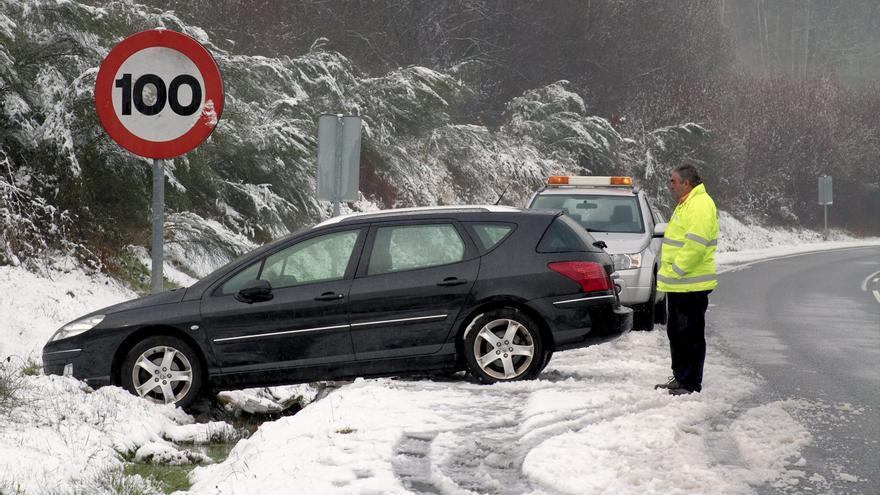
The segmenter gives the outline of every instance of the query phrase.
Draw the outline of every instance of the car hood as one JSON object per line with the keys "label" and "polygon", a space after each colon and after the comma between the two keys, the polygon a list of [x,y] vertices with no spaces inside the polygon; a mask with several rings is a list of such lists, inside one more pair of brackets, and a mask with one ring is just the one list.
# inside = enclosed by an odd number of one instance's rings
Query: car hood
{"label": "car hood", "polygon": [[187,291],[184,289],[175,289],[138,298],[127,301],[106,307],[83,316],[82,318],[97,314],[107,315],[135,309],[150,307],[173,303],[180,302]]}
{"label": "car hood", "polygon": [[600,232],[589,232],[597,241],[604,241],[607,245],[606,251],[610,254],[627,254],[638,253],[644,250],[650,242],[650,237],[645,234],[613,233]]}

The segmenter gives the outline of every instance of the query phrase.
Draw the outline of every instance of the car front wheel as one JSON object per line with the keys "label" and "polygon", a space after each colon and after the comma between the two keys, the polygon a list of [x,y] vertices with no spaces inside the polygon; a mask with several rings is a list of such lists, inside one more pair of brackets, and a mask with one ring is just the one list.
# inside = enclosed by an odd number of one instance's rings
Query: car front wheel
{"label": "car front wheel", "polygon": [[169,336],[154,336],[142,340],[128,352],[121,368],[121,383],[129,392],[156,403],[172,403],[180,407],[185,408],[193,404],[200,394],[202,383],[202,367],[198,356],[189,344],[177,338]]}
{"label": "car front wheel", "polygon": [[511,307],[487,312],[476,317],[469,326],[464,341],[464,354],[469,371],[479,380],[486,383],[524,379],[531,379],[539,374],[546,361],[544,345],[537,323],[520,311]]}

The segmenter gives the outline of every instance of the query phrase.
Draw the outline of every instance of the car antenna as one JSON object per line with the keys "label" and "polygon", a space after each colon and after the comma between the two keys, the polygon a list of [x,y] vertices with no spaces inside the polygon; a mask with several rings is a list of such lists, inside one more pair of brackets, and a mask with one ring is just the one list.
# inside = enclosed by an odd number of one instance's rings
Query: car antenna
{"label": "car antenna", "polygon": [[509,188],[509,183],[502,192],[498,197],[498,198],[494,204],[494,205],[498,205]]}

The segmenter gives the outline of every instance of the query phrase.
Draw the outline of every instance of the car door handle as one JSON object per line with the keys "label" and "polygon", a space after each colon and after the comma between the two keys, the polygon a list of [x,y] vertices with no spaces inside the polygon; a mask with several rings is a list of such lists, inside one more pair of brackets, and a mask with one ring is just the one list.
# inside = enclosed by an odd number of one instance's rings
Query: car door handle
{"label": "car door handle", "polygon": [[314,298],[317,301],[329,301],[341,299],[345,296],[340,293],[330,292],[326,292]]}
{"label": "car door handle", "polygon": [[461,285],[467,283],[467,280],[456,278],[458,277],[448,277],[436,285],[441,286],[454,286]]}

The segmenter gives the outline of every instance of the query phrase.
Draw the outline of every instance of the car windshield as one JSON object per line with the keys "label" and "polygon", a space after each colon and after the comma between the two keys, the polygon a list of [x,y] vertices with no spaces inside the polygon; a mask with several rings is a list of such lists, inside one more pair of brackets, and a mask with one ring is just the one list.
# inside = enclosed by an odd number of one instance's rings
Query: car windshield
{"label": "car windshield", "polygon": [[644,233],[645,230],[636,196],[588,195],[575,195],[547,194],[537,196],[531,208],[562,210],[565,214],[576,221],[583,227],[590,232],[629,233]]}

